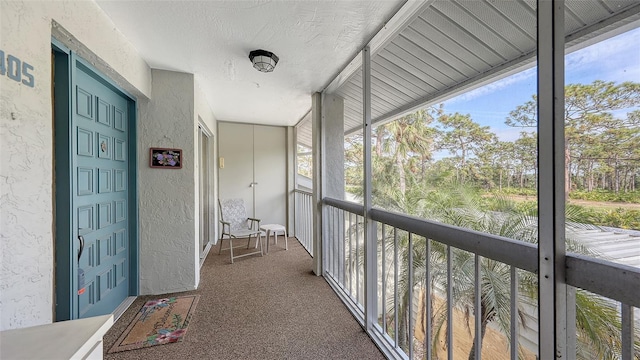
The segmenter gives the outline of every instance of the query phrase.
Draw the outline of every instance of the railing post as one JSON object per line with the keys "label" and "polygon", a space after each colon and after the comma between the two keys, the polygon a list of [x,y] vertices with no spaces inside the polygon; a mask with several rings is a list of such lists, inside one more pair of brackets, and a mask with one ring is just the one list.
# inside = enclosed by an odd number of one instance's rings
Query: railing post
{"label": "railing post", "polygon": [[564,20],[565,4],[563,0],[537,0],[538,85],[538,152],[539,176],[538,188],[539,240],[538,256],[539,304],[539,359],[567,359],[567,302],[565,271],[565,217],[564,166],[565,162],[564,131]]}
{"label": "railing post", "polygon": [[372,131],[371,126],[371,57],[369,45],[362,50],[363,78],[363,137],[364,153],[363,157],[364,165],[364,193],[365,251],[365,280],[364,284],[365,296],[365,327],[367,331],[371,331],[373,327],[377,322],[377,303],[376,299],[377,287],[377,273],[376,269],[377,233],[375,222],[372,221],[369,213],[372,207],[372,160],[371,151],[372,147],[371,142]]}
{"label": "railing post", "polygon": [[576,314],[576,288],[572,286],[567,286],[567,309],[566,313],[567,317],[567,353],[566,360],[576,360],[577,338],[576,325],[577,327]]}
{"label": "railing post", "polygon": [[635,340],[634,329],[634,308],[627,304],[621,303],[621,317],[622,339],[622,360],[632,360],[634,357]]}
{"label": "railing post", "polygon": [[510,347],[510,360],[518,360],[519,340],[518,311],[519,295],[518,291],[519,285],[517,268],[513,266],[510,266],[510,285],[511,283],[510,294],[511,298],[510,301],[511,305],[510,310],[511,313],[510,318],[510,338],[511,342]]}
{"label": "railing post", "polygon": [[323,189],[324,185],[322,179],[324,168],[324,158],[322,155],[323,139],[321,115],[322,97],[321,93],[314,93],[312,96],[312,144],[313,170],[313,188],[312,203],[313,225],[313,233],[311,246],[313,250],[313,271],[315,275],[321,276],[323,271],[323,254],[322,250],[323,238],[322,230],[323,224],[323,207],[322,203]]}

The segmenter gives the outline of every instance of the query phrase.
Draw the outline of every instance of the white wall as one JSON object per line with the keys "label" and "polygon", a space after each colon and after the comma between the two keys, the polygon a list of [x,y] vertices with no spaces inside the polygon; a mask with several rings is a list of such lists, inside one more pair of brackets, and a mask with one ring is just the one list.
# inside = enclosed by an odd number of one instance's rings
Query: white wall
{"label": "white wall", "polygon": [[[197,177],[194,176],[197,156],[194,122],[197,117],[194,113],[194,76],[191,74],[160,70],[152,70],[153,84],[151,101],[139,103],[138,149],[140,161],[139,172],[140,248],[140,289],[142,294],[158,294],[196,289],[196,263],[194,255],[197,251],[197,205],[196,201]],[[167,169],[149,168],[149,147],[182,148],[182,169]]]}
{"label": "white wall", "polygon": [[115,28],[110,20],[95,3],[82,1],[11,1],[1,0],[0,5],[0,50],[5,51],[5,57],[10,54],[33,66],[34,88],[28,87],[5,76],[0,76],[0,142],[2,146],[3,160],[0,167],[0,330],[50,323],[53,318],[53,282],[54,278],[53,257],[53,177],[52,168],[53,130],[51,90],[51,47],[52,27],[72,35],[60,40],[74,49],[81,47],[90,50],[83,53],[101,61],[92,61],[96,67],[109,74],[117,74],[117,82],[131,93],[143,98],[151,93],[150,69],[130,44]]}
{"label": "white wall", "polygon": [[[141,294],[162,294],[196,289],[199,283],[200,254],[199,243],[199,201],[198,124],[200,119],[215,136],[216,120],[199,86],[191,74],[160,70],[152,70],[152,100],[139,103],[138,147],[140,162],[139,170],[140,248],[140,284]],[[153,169],[148,166],[150,147],[178,148],[183,150],[183,169]],[[212,195],[212,210],[215,214],[216,195]],[[215,194],[215,183],[211,193]]]}

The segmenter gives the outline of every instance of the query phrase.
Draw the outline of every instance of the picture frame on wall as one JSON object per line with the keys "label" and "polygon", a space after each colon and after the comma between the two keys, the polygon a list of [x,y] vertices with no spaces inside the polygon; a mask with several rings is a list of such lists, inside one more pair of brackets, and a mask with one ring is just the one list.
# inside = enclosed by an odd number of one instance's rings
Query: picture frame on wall
{"label": "picture frame on wall", "polygon": [[174,169],[178,169],[182,168],[182,149],[160,148],[150,148],[150,167],[155,168]]}

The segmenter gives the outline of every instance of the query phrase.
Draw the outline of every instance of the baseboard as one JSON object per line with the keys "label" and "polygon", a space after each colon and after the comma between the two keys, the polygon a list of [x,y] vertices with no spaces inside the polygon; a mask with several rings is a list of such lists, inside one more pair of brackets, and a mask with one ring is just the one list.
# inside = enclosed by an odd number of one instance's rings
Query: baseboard
{"label": "baseboard", "polygon": [[118,320],[137,298],[136,296],[128,296],[114,311],[113,310],[114,322]]}

